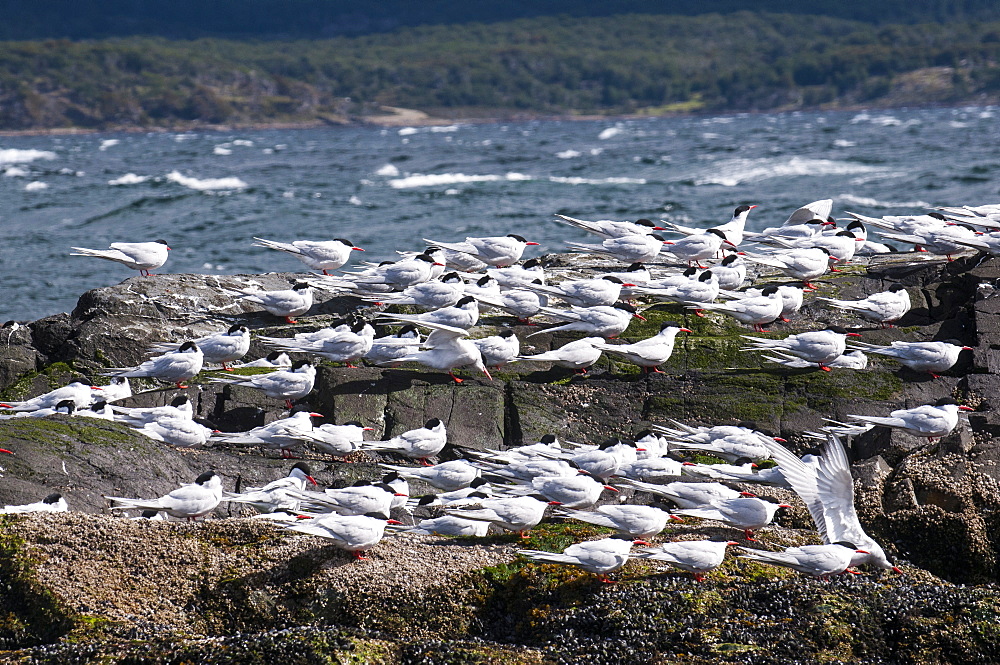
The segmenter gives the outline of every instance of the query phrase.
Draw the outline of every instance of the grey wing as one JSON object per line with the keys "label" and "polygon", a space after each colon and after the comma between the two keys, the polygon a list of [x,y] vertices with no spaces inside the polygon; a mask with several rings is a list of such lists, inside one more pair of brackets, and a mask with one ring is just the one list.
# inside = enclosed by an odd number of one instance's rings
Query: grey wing
{"label": "grey wing", "polygon": [[788,449],[776,442],[764,440],[763,444],[771,451],[772,457],[777,463],[788,483],[804,502],[824,542],[830,542],[827,528],[826,509],[818,488],[817,474],[816,470],[791,453]]}
{"label": "grey wing", "polygon": [[871,538],[866,534],[861,525],[854,504],[854,486],[847,456],[843,445],[836,436],[831,436],[825,444],[816,477],[818,494],[825,509],[825,527],[823,534],[825,542],[830,543],[846,541],[861,547],[871,542]]}

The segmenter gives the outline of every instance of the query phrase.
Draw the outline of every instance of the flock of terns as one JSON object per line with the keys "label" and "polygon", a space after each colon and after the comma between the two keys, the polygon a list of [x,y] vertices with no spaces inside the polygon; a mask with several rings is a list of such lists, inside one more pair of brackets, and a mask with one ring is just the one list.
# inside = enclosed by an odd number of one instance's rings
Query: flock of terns
{"label": "flock of terns", "polygon": [[[855,415],[805,435],[821,442],[819,454],[796,457],[775,437],[737,426],[692,427],[676,421],[641,432],[634,440],[612,440],[596,445],[559,441],[553,434],[511,450],[471,450],[451,441],[465,458],[429,466],[448,442],[445,424],[437,418],[387,441],[365,441],[363,423],[314,424],[321,415],[295,403],[313,391],[316,369],[311,359],[290,360],[289,352],[353,365],[362,360],[384,367],[413,362],[450,373],[469,366],[489,376],[489,369],[524,360],[548,362],[583,373],[605,353],[615,354],[651,373],[670,358],[677,334],[691,330],[669,321],[651,338],[628,344],[613,342],[639,314],[635,301],[679,303],[701,317],[706,310],[722,313],[757,331],[794,316],[817,279],[858,256],[897,251],[868,238],[867,227],[876,227],[883,238],[946,257],[968,249],[1000,254],[1000,206],[950,208],[924,215],[875,219],[854,214],[845,230],[830,216],[832,201],[823,199],[796,210],[782,225],[751,234],[743,228],[754,206],[740,205],[727,223],[705,230],[666,222],[587,221],[559,215],[557,220],[597,236],[600,243],[568,243],[576,251],[603,255],[623,264],[622,270],[551,284],[540,260],[519,261],[530,242],[515,234],[453,242],[429,241],[426,251],[402,254],[401,259],[335,275],[359,249],[348,240],[279,242],[255,237],[256,245],[292,254],[315,272],[289,289],[276,291],[227,290],[228,294],[293,323],[312,308],[314,291],[324,290],[385,305],[404,305],[424,311],[418,314],[380,313],[382,322],[399,328],[376,338],[376,328],[359,316],[316,331],[261,339],[275,350],[265,358],[241,365],[271,370],[248,376],[216,374],[210,380],[251,387],[287,403],[288,416],[247,432],[221,433],[197,422],[185,395],[162,407],[124,408],[112,403],[132,394],[127,379],[142,377],[183,385],[210,363],[228,371],[249,352],[251,332],[242,325],[194,340],[154,345],[152,358],[133,368],[110,368],[111,384],[97,388],[84,379],[27,401],[0,404],[10,418],[68,414],[119,420],[154,438],[182,448],[224,443],[261,447],[289,456],[307,447],[342,458],[360,452],[396,455],[424,466],[387,465],[382,480],[319,492],[306,462],[295,463],[287,477],[240,492],[223,492],[222,479],[212,471],[156,500],[108,497],[113,510],[141,509],[145,518],[200,518],[224,502],[243,504],[290,530],[327,539],[360,558],[389,532],[484,536],[491,525],[525,535],[550,514],[614,529],[617,535],[572,545],[561,553],[519,550],[533,562],[573,564],[607,579],[632,556],[665,562],[699,578],[720,565],[736,540],[682,540],[653,546],[647,541],[684,516],[712,520],[740,530],[748,543],[784,506],[732,488],[731,483],[790,487],[804,502],[824,543],[771,551],[740,546],[738,556],[826,578],[865,563],[900,572],[863,529],[855,512],[850,467],[841,439],[880,425],[932,440],[954,431],[963,407],[950,398],[880,417]],[[773,363],[796,368],[865,369],[869,353],[890,357],[912,370],[935,375],[951,368],[966,347],[954,340],[873,345],[849,340],[859,334],[835,326],[776,339],[746,335],[747,347]],[[491,337],[468,339],[481,313],[499,309],[526,323],[536,315],[556,321],[556,326],[534,332],[578,331],[583,337],[539,355],[521,355],[519,336],[510,327]],[[816,299],[884,327],[902,318],[912,306],[906,289],[898,285],[860,300]],[[74,254],[117,261],[146,275],[165,264],[170,246],[162,241],[112,244],[108,250],[74,248]],[[779,271],[795,282],[745,288],[749,262]],[[1,512],[66,511],[66,501],[55,493],[37,504],[7,507]],[[394,508],[438,514],[407,526],[388,517]],[[725,461],[707,466],[682,460],[694,450]],[[429,484],[438,492],[411,498],[408,480]],[[646,503],[601,502],[608,494],[654,498]],[[647,263],[677,261],[679,267],[653,272]],[[759,471],[752,460],[775,460],[775,467]]]}

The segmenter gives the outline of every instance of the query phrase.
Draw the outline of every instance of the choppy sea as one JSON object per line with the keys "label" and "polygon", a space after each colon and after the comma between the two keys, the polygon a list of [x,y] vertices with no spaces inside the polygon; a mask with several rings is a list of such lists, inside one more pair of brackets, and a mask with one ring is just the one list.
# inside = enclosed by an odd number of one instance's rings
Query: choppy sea
{"label": "choppy sea", "polygon": [[507,123],[395,128],[345,128],[176,133],[116,133],[56,136],[0,137],[0,276],[0,320],[28,320],[71,309],[84,290],[116,283],[137,273],[114,263],[68,255],[72,246],[103,248],[116,241],[167,240],[174,251],[161,272],[232,273],[300,270],[304,266],[285,254],[251,246],[253,235],[278,240],[345,238],[368,251],[354,260],[392,259],[396,249],[421,249],[424,237],[443,241],[516,232],[537,243],[524,257],[563,250],[565,240],[586,240],[586,234],[553,221],[554,212],[587,219],[662,219],[707,226],[725,222],[740,203],[757,204],[747,226],[754,230],[781,223],[796,207],[820,198],[834,198],[834,216],[849,210],[875,216],[918,213],[936,206],[1000,203],[1000,108],[969,108],[736,115],[713,117]]}

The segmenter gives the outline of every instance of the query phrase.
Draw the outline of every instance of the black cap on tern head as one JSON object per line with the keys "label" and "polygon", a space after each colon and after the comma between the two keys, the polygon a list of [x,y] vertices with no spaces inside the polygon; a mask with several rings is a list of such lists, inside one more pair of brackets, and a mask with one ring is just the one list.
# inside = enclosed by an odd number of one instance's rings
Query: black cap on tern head
{"label": "black cap on tern head", "polygon": [[104,409],[108,404],[106,400],[99,400],[94,402],[90,405],[89,410],[96,412]]}
{"label": "black cap on tern head", "polygon": [[608,448],[613,447],[622,443],[620,439],[615,438],[611,438],[604,441],[599,444],[599,449],[604,450]]}
{"label": "black cap on tern head", "polygon": [[43,499],[43,503],[48,504],[54,504],[58,502],[62,497],[60,493],[51,493]]}
{"label": "black cap on tern head", "polygon": [[310,476],[312,475],[311,470],[309,466],[306,462],[298,462],[292,466],[292,471],[297,469],[303,472],[305,475]]}
{"label": "black cap on tern head", "polygon": [[174,407],[179,407],[185,404],[189,403],[190,399],[187,394],[183,394],[175,397],[171,400],[170,405]]}
{"label": "black cap on tern head", "polygon": [[510,329],[505,329],[497,335],[502,338],[507,339],[515,335],[514,331]]}
{"label": "black cap on tern head", "polygon": [[389,517],[382,513],[376,512],[369,512],[364,514],[364,516],[381,520],[388,521]]}
{"label": "black cap on tern head", "polygon": [[833,544],[842,546],[852,550],[856,550],[859,548],[855,544],[848,541],[837,541]]}
{"label": "black cap on tern head", "polygon": [[716,228],[710,228],[705,231],[705,233],[709,233],[715,235],[724,240],[726,239],[725,233]]}
{"label": "black cap on tern head", "polygon": [[456,272],[452,271],[441,276],[440,281],[445,282],[461,282],[461,276]]}
{"label": "black cap on tern head", "polygon": [[613,306],[615,308],[633,313],[633,314],[637,312],[636,307],[627,303],[620,302],[616,302]]}
{"label": "black cap on tern head", "polygon": [[682,274],[685,276],[690,277],[696,274],[698,269],[692,266],[684,270]]}
{"label": "black cap on tern head", "polygon": [[476,491],[469,494],[467,498],[473,498],[488,499],[489,497],[488,493]]}
{"label": "black cap on tern head", "polygon": [[947,221],[947,219],[942,213],[938,212],[932,212],[927,214],[929,215],[927,216],[943,221]]}
{"label": "black cap on tern head", "polygon": [[392,494],[396,494],[396,489],[389,485],[385,483],[381,483],[373,484],[373,486]]}
{"label": "black cap on tern head", "polygon": [[667,321],[662,323],[660,327],[660,332],[669,328],[684,328],[681,324],[675,321]]}
{"label": "black cap on tern head", "polygon": [[456,304],[456,306],[459,307],[472,303],[476,303],[476,299],[472,296],[463,296]]}
{"label": "black cap on tern head", "polygon": [[353,421],[349,421],[342,424],[341,426],[347,426],[362,427],[363,429],[364,425],[360,422],[355,420]]}
{"label": "black cap on tern head", "polygon": [[614,283],[621,284],[625,283],[621,279],[615,276],[610,275],[606,275],[600,279]]}
{"label": "black cap on tern head", "polygon": [[59,401],[56,405],[56,409],[68,409],[70,413],[75,409],[76,405],[74,399],[66,399]]}
{"label": "black cap on tern head", "polygon": [[272,362],[276,361],[284,352],[280,351],[271,351],[265,358],[266,361]]}
{"label": "black cap on tern head", "polygon": [[369,481],[363,480],[358,480],[351,484],[350,487],[366,487],[371,485],[373,484]]}
{"label": "black cap on tern head", "polygon": [[850,231],[846,230],[842,231],[840,231],[834,235],[839,236],[852,238],[856,238],[855,234]]}
{"label": "black cap on tern head", "polygon": [[383,476],[381,482],[389,484],[396,481],[400,479],[399,473],[392,471]]}
{"label": "black cap on tern head", "polygon": [[898,284],[894,284],[888,289],[890,292],[897,293],[901,291],[905,291],[905,287],[901,284],[896,283]]}
{"label": "black cap on tern head", "polygon": [[351,331],[355,333],[361,333],[368,325],[368,321],[360,320],[351,327]]}
{"label": "black cap on tern head", "polygon": [[427,254],[423,253],[416,256],[414,259],[430,263],[435,263],[435,259]]}
{"label": "black cap on tern head", "polygon": [[640,271],[647,270],[646,266],[643,263],[637,262],[631,264],[626,268],[624,272],[636,272]]}
{"label": "black cap on tern head", "polygon": [[231,335],[237,333],[249,330],[245,326],[238,324],[234,324],[236,325],[231,326],[227,333]]}
{"label": "black cap on tern head", "polygon": [[297,360],[292,364],[291,369],[292,371],[300,369],[304,367],[311,367],[312,365],[309,360]]}
{"label": "black cap on tern head", "polygon": [[519,242],[525,243],[527,242],[525,238],[519,235],[515,234],[509,234],[505,237],[508,237],[516,240]]}
{"label": "black cap on tern head", "polygon": [[653,234],[649,234],[648,237],[650,237],[662,242],[666,242],[666,239],[660,235],[655,233]]}
{"label": "black cap on tern head", "polygon": [[217,476],[215,472],[210,470],[203,473],[195,479],[195,483],[199,485],[203,485],[208,482],[213,478]]}
{"label": "black cap on tern head", "polygon": [[437,494],[429,494],[419,497],[417,504],[419,506],[426,506],[434,502],[437,498]]}
{"label": "black cap on tern head", "polygon": [[431,418],[424,423],[424,428],[428,429],[432,429],[442,424],[442,421],[438,418]]}
{"label": "black cap on tern head", "polygon": [[780,292],[778,286],[771,285],[764,288],[761,292],[762,296],[769,296],[775,293]]}
{"label": "black cap on tern head", "polygon": [[352,242],[346,239],[342,238],[336,238],[335,241],[344,244],[344,245],[353,247],[354,245]]}
{"label": "black cap on tern head", "polygon": [[537,258],[531,258],[523,263],[521,267],[526,269],[533,268],[537,266],[541,265],[541,261]]}
{"label": "black cap on tern head", "polygon": [[823,252],[828,256],[831,256],[831,252],[828,249],[820,247],[816,249],[818,249]]}
{"label": "black cap on tern head", "polygon": [[959,403],[953,398],[949,397],[945,397],[938,400],[934,403],[934,406],[956,405]]}
{"label": "black cap on tern head", "polygon": [[744,204],[737,207],[734,211],[734,217],[739,215],[750,210],[756,206],[752,206]]}
{"label": "black cap on tern head", "polygon": [[197,345],[192,341],[187,341],[178,348],[178,352],[198,351]]}
{"label": "black cap on tern head", "polygon": [[493,278],[487,275],[476,281],[477,286],[485,286],[490,283]]}
{"label": "black cap on tern head", "polygon": [[734,253],[729,255],[724,258],[720,265],[726,266],[730,266],[740,258],[739,255]]}
{"label": "black cap on tern head", "polygon": [[168,250],[169,248],[169,246],[167,241],[163,239],[158,239],[154,242],[168,246]]}
{"label": "black cap on tern head", "polygon": [[645,218],[641,218],[634,222],[636,225],[654,228],[656,227],[655,223],[649,219]]}
{"label": "black cap on tern head", "polygon": [[300,291],[305,289],[310,288],[310,285],[304,282],[298,282],[293,285],[292,290]]}
{"label": "black cap on tern head", "polygon": [[555,434],[550,433],[542,436],[539,440],[542,443],[547,444],[551,444],[556,442],[557,438]]}
{"label": "black cap on tern head", "polygon": [[698,281],[702,282],[706,282],[711,280],[713,276],[711,270],[706,270],[699,276]]}
{"label": "black cap on tern head", "polygon": [[846,227],[848,231],[849,230],[861,228],[860,229],[864,230],[866,229],[865,225],[861,222],[857,220],[855,220]]}
{"label": "black cap on tern head", "polygon": [[489,481],[481,477],[477,477],[470,483],[470,487],[475,488],[481,487],[481,486],[489,484]]}

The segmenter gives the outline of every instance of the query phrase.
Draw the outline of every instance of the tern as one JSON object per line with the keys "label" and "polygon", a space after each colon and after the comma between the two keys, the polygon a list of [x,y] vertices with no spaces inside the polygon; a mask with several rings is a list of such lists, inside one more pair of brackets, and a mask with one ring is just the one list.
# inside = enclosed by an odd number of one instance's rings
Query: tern
{"label": "tern", "polygon": [[263,358],[254,361],[243,363],[239,366],[244,367],[256,367],[280,369],[291,367],[292,363],[286,352],[274,351]]}
{"label": "tern", "polygon": [[842,540],[858,545],[864,552],[861,557],[857,551],[853,557],[850,566],[870,563],[880,568],[903,572],[889,561],[882,547],[865,532],[860,522],[855,506],[854,482],[845,448],[837,436],[831,435],[823,445],[820,455],[799,459],[786,448],[776,443],[769,444],[773,458],[777,463],[785,480],[803,500],[824,543],[831,544]]}
{"label": "tern", "polygon": [[752,325],[756,332],[766,332],[762,327],[780,318],[784,305],[784,300],[778,286],[767,286],[759,296],[735,300],[725,303],[699,303],[695,305],[688,305],[689,308],[712,311],[717,311],[733,317],[742,323]]}
{"label": "tern", "polygon": [[456,305],[465,294],[465,282],[455,271],[442,276],[440,281],[431,280],[410,286],[397,294],[385,294],[365,297],[369,300],[375,300],[387,305],[412,305],[430,310],[435,310]]}
{"label": "tern", "polygon": [[718,282],[720,289],[725,290],[737,289],[741,287],[746,279],[747,273],[747,266],[742,256],[734,253],[729,255],[719,264],[713,265],[711,269]]}
{"label": "tern", "polygon": [[118,262],[132,269],[140,271],[141,276],[151,276],[149,271],[161,267],[166,262],[170,248],[165,240],[160,239],[152,242],[128,243],[120,242],[112,243],[107,250],[97,250],[78,247],[72,247],[74,251],[70,255],[94,257]]}
{"label": "tern", "polygon": [[445,515],[437,518],[422,520],[414,527],[405,530],[406,532],[416,534],[474,537],[485,537],[488,533],[491,522],[485,521],[465,519],[454,515]]}
{"label": "tern", "polygon": [[316,447],[335,456],[345,457],[361,449],[361,445],[364,440],[364,432],[373,430],[372,426],[368,427],[357,421],[350,421],[339,425],[329,423],[320,425],[309,432],[305,434],[305,438]]}
{"label": "tern", "polygon": [[395,367],[404,362],[415,362],[439,370],[446,370],[456,383],[462,383],[464,380],[454,375],[454,369],[470,366],[485,374],[489,380],[493,380],[484,364],[481,352],[470,340],[464,338],[469,334],[466,330],[428,321],[420,321],[419,325],[432,328],[432,332],[420,346],[418,350],[413,350],[408,354],[384,364]]}
{"label": "tern", "polygon": [[859,333],[842,332],[831,327],[825,330],[802,333],[778,340],[754,337],[744,335],[743,337],[751,341],[752,346],[741,350],[750,351],[781,351],[810,362],[819,364],[819,368],[829,372],[828,363],[843,355],[846,350],[846,337],[860,337]]}
{"label": "tern", "polygon": [[623,287],[636,286],[612,275],[598,278],[563,282],[557,285],[546,286],[531,283],[525,284],[524,288],[559,298],[569,305],[581,307],[610,306],[619,300]]}
{"label": "tern", "polygon": [[951,342],[958,340],[949,341],[917,342],[893,341],[890,346],[880,346],[856,342],[852,342],[849,346],[865,352],[881,355],[896,359],[901,364],[916,371],[929,373],[935,378],[939,378],[937,373],[946,371],[952,367],[958,362],[959,356],[963,350],[972,350],[971,346],[962,346]]}
{"label": "tern", "polygon": [[406,467],[383,464],[379,466],[394,471],[404,478],[424,481],[439,489],[446,491],[452,491],[468,487],[480,474],[480,470],[464,460],[456,460],[427,467]]}
{"label": "tern", "polygon": [[446,249],[470,255],[491,266],[498,267],[510,266],[520,260],[526,246],[536,246],[540,243],[526,241],[522,236],[515,234],[509,234],[505,236],[493,237],[467,237],[463,243],[446,243],[429,240],[425,238],[424,242]]}
{"label": "tern", "polygon": [[68,512],[68,504],[61,494],[57,493],[51,493],[42,500],[34,503],[21,505],[6,505],[0,510],[0,514],[16,514],[36,512]]}
{"label": "tern", "polygon": [[680,541],[665,543],[656,547],[646,548],[634,554],[635,557],[650,560],[661,561],[693,574],[696,581],[703,582],[705,574],[719,567],[724,562],[727,546],[739,544],[734,541],[693,540],[695,541]]}
{"label": "tern", "polygon": [[669,499],[682,509],[699,507],[725,501],[746,497],[752,497],[752,494],[740,492],[720,483],[696,482],[672,482],[665,485],[661,485],[626,479],[615,481],[624,486],[652,493]]}
{"label": "tern", "polygon": [[817,247],[807,249],[791,249],[776,254],[766,255],[746,255],[747,260],[764,265],[775,267],[791,277],[804,282],[808,290],[815,290],[815,286],[809,282],[827,273],[833,258],[828,249]]}
{"label": "tern", "polygon": [[665,528],[669,520],[683,521],[668,512],[652,506],[638,505],[614,505],[610,504],[596,508],[593,512],[563,509],[555,511],[557,515],[614,529],[621,534],[643,539],[657,535]]}
{"label": "tern", "polygon": [[520,353],[520,342],[513,330],[507,329],[495,335],[470,341],[479,349],[485,366],[499,368],[517,358]]}
{"label": "tern", "polygon": [[156,440],[164,442],[178,447],[189,448],[197,448],[206,445],[216,431],[202,425],[187,417],[168,417],[166,418],[159,418],[144,424],[137,429],[138,432]]}
{"label": "tern", "polygon": [[621,237],[631,235],[639,235],[648,234],[656,230],[664,230],[664,227],[656,226],[650,219],[639,219],[634,222],[606,220],[586,221],[559,214],[555,214],[559,221],[605,239]]}
{"label": "tern", "polygon": [[94,386],[90,380],[81,377],[75,379],[67,385],[56,389],[42,395],[23,401],[10,401],[0,403],[0,409],[11,410],[21,412],[28,412],[43,409],[55,408],[61,402],[65,400],[71,400],[77,408],[82,408],[90,404],[94,398],[95,391],[103,392],[101,387]]}
{"label": "tern", "polygon": [[[724,224],[712,228],[721,232],[727,243],[734,247],[740,245],[743,239],[746,220],[750,211],[757,207],[756,205],[739,205],[734,211],[730,220]],[[705,230],[661,221],[666,229],[689,236],[705,233]]]}
{"label": "tern", "polygon": [[716,502],[703,507],[691,508],[682,508],[675,510],[677,514],[719,521],[736,528],[743,529],[747,540],[754,540],[753,531],[770,524],[777,510],[783,508],[790,508],[790,504],[777,504],[754,497],[740,497]]}
{"label": "tern", "polygon": [[298,462],[291,469],[287,476],[271,482],[259,488],[249,488],[241,493],[223,492],[223,501],[245,504],[251,506],[259,513],[270,513],[280,510],[298,511],[300,501],[288,495],[288,490],[304,490],[307,482],[315,486],[317,483],[311,474],[311,470],[308,464],[304,462]]}
{"label": "tern", "polygon": [[336,546],[352,553],[355,560],[364,560],[363,552],[372,548],[381,541],[387,524],[402,524],[395,520],[388,519],[385,514],[373,513],[365,515],[356,515],[344,516],[335,514],[318,518],[300,521],[285,527],[291,531],[320,537],[329,540]]}
{"label": "tern", "polygon": [[137,378],[146,377],[175,383],[178,389],[188,388],[182,383],[197,375],[202,369],[204,357],[202,351],[195,342],[187,341],[180,345],[176,350],[150,359],[136,367],[128,368],[111,368],[106,371],[105,375]]}
{"label": "tern", "polygon": [[894,410],[888,417],[879,417],[849,414],[848,417],[860,422],[899,429],[914,436],[928,438],[931,442],[952,432],[959,423],[959,411],[974,411],[971,407],[958,405],[953,398],[943,398],[931,405],[925,405],[909,409]]}
{"label": "tern", "polygon": [[375,335],[375,329],[368,323],[362,320],[357,322],[348,329],[327,334],[321,339],[314,341],[303,341],[292,338],[261,338],[268,344],[281,351],[313,354],[335,362],[344,362],[350,367],[354,367],[354,363],[367,354],[373,346]]}
{"label": "tern", "polygon": [[605,484],[600,477],[586,472],[582,472],[572,476],[542,476],[534,478],[529,485],[524,485],[507,490],[512,493],[538,493],[550,501],[555,501],[567,508],[583,508],[588,509],[595,505],[604,491],[620,492],[617,488]]}
{"label": "tern", "polygon": [[509,531],[517,532],[523,538],[527,538],[530,530],[541,522],[547,507],[559,503],[541,499],[534,496],[519,496],[513,497],[483,499],[476,503],[461,508],[445,507],[447,514],[464,519],[489,522]]}
{"label": "tern", "polygon": [[302,399],[313,390],[316,374],[316,368],[307,360],[298,360],[287,370],[280,370],[265,374],[243,377],[217,378],[213,376],[212,381],[248,387],[260,390],[269,397],[285,400],[287,408],[292,408],[294,400]]}
{"label": "tern", "polygon": [[577,371],[584,374],[587,369],[599,360],[603,352],[594,345],[605,341],[600,337],[587,337],[570,342],[557,349],[531,356],[519,356],[516,360],[522,360],[544,362],[551,362],[556,365]]}
{"label": "tern", "polygon": [[[789,285],[777,285],[776,287],[781,295],[782,299],[782,309],[779,318],[783,321],[788,322],[791,316],[798,313],[803,304],[804,293],[802,288]],[[720,290],[718,297],[731,300],[733,299],[738,300],[748,298],[755,298],[763,295],[763,290],[759,289],[748,289],[743,292],[724,291]],[[714,273],[717,268],[713,268]]]}
{"label": "tern", "polygon": [[260,305],[268,312],[276,316],[283,317],[290,325],[297,322],[293,317],[302,315],[309,311],[313,304],[313,287],[306,283],[300,282],[293,285],[292,289],[272,291],[226,290],[227,294],[239,299],[243,299]]}
{"label": "tern", "polygon": [[392,452],[412,459],[416,459],[426,466],[430,466],[427,458],[435,456],[443,449],[447,442],[447,432],[444,423],[438,418],[431,418],[422,427],[406,431],[386,441],[377,441],[365,442],[362,449],[367,451],[384,452]]}
{"label": "tern", "polygon": [[628,538],[611,537],[599,540],[583,542],[569,546],[561,554],[536,550],[519,550],[517,553],[536,563],[553,563],[574,565],[599,576],[602,583],[611,583],[606,575],[621,568],[627,563],[632,546],[636,544],[649,545],[646,541]]}
{"label": "tern", "polygon": [[725,235],[720,229],[712,228],[695,235],[690,235],[683,239],[676,241],[669,241],[665,243],[662,251],[687,262],[690,267],[693,263],[701,268],[700,262],[718,255],[724,244],[730,247],[736,247],[727,240]]}
{"label": "tern", "polygon": [[313,270],[320,270],[324,275],[328,275],[328,270],[336,270],[347,263],[352,251],[365,251],[361,248],[355,246],[350,241],[340,238],[329,241],[320,241],[298,240],[289,243],[285,243],[254,237],[256,242],[252,245],[281,251],[291,254]]}
{"label": "tern", "polygon": [[186,484],[157,499],[149,500],[114,497],[104,497],[109,501],[118,505],[113,505],[111,510],[123,510],[134,509],[164,512],[173,517],[182,518],[192,521],[213,511],[222,500],[222,479],[213,471],[208,471],[198,476],[194,483]]}
{"label": "tern", "polygon": [[130,408],[113,406],[114,419],[128,424],[135,427],[141,427],[147,423],[154,422],[160,419],[184,418],[193,419],[193,407],[189,398],[185,393],[173,398],[170,404],[157,407],[140,407]]}
{"label": "tern", "polygon": [[479,307],[475,297],[469,295],[461,297],[455,305],[415,315],[382,313],[381,318],[405,322],[418,325],[428,323],[466,330],[476,325],[479,319]]}
{"label": "tern", "polygon": [[[226,332],[209,335],[193,340],[203,354],[204,363],[221,364],[224,371],[232,371],[226,364],[241,359],[249,350],[251,339],[249,329],[245,326],[236,324],[230,327]],[[149,348],[151,352],[164,353],[177,350],[182,345],[179,343],[159,343]]]}
{"label": "tern", "polygon": [[910,297],[905,287],[900,284],[894,284],[886,291],[875,293],[863,299],[852,301],[823,298],[818,299],[831,305],[836,308],[847,310],[856,313],[866,320],[881,324],[883,328],[896,322],[911,309]]}
{"label": "tern", "polygon": [[790,547],[781,552],[772,552],[740,547],[739,557],[781,567],[790,568],[799,572],[824,579],[832,575],[844,573],[852,564],[855,554],[867,554],[865,550],[858,549],[856,545],[847,541],[839,541],[835,543],[820,545],[809,545],[798,547]]}
{"label": "tern", "polygon": [[422,339],[416,327],[411,324],[407,324],[399,329],[395,334],[383,334],[374,338],[371,349],[365,354],[364,359],[373,364],[387,363],[407,355],[418,347]]}
{"label": "tern", "polygon": [[644,373],[654,372],[662,373],[658,366],[668,361],[672,355],[674,349],[676,335],[681,332],[691,333],[691,330],[674,322],[666,322],[661,325],[660,332],[654,336],[631,344],[613,345],[603,341],[593,344],[594,348],[616,355],[619,355],[642,368]]}
{"label": "tern", "polygon": [[353,284],[359,287],[377,287],[381,285],[396,290],[403,290],[408,287],[433,279],[435,266],[442,268],[445,266],[430,255],[426,253],[395,262],[378,266],[359,274],[350,276],[347,281],[331,278],[323,278],[335,285],[348,285]]}
{"label": "tern", "polygon": [[610,338],[616,337],[625,331],[633,317],[645,320],[645,318],[638,314],[634,306],[623,303],[617,303],[613,306],[606,306],[586,308],[573,308],[569,310],[559,310],[547,307],[540,308],[543,313],[559,320],[569,322],[562,325],[530,333],[528,337],[548,332],[549,333],[564,330],[579,331],[591,336]]}
{"label": "tern", "polygon": [[655,234],[636,234],[606,239],[600,245],[571,242],[567,243],[574,251],[602,254],[613,258],[624,263],[645,263],[653,261],[658,257],[666,241],[662,236]]}
{"label": "tern", "polygon": [[281,450],[284,457],[293,448],[302,446],[305,441],[309,440],[309,434],[314,429],[313,418],[323,418],[322,414],[311,412],[307,410],[299,410],[288,417],[276,420],[263,426],[257,427],[245,432],[220,435],[220,440],[226,443],[260,446]]}
{"label": "tern", "polygon": [[539,259],[532,258],[519,265],[513,265],[502,268],[489,268],[485,273],[497,281],[502,288],[516,288],[539,280],[543,284],[547,282],[544,267]]}
{"label": "tern", "polygon": [[319,510],[323,512],[332,512],[342,515],[360,515],[371,513],[389,514],[394,497],[398,495],[405,497],[405,494],[397,493],[395,488],[385,483],[370,483],[366,481],[358,481],[354,485],[340,489],[328,489],[323,492],[315,492],[304,490],[290,491],[290,495],[307,503],[310,510]]}

